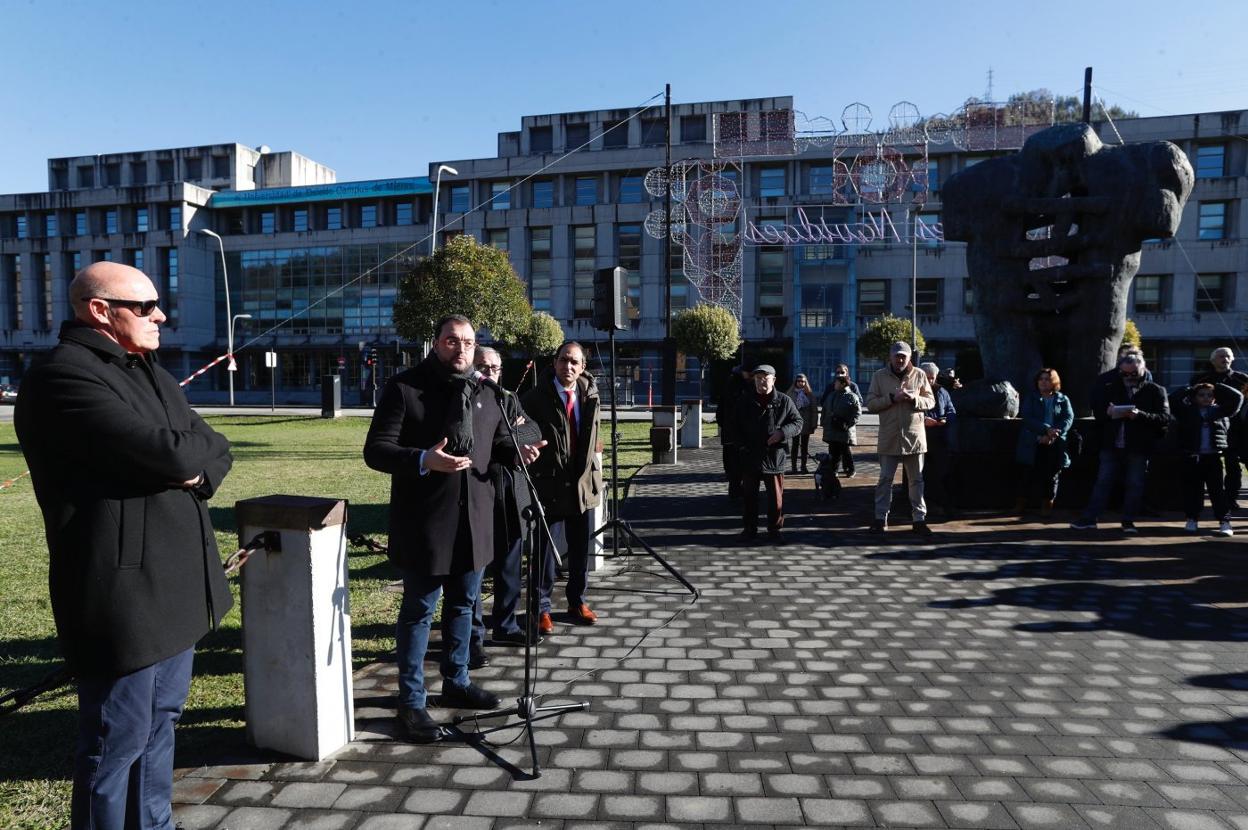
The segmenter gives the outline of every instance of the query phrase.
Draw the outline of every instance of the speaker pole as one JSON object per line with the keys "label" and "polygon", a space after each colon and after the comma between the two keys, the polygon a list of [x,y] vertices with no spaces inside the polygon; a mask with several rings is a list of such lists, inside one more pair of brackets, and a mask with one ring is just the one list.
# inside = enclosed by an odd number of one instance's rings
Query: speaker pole
{"label": "speaker pole", "polygon": [[666,174],[665,211],[667,232],[664,238],[664,270],[666,291],[664,300],[665,334],[663,348],[663,360],[664,368],[662,388],[662,404],[666,407],[676,407],[676,351],[671,331],[672,305],[672,270],[671,266],[672,244],[672,157],[672,132],[673,124],[671,98],[671,83],[665,85],[666,149]]}

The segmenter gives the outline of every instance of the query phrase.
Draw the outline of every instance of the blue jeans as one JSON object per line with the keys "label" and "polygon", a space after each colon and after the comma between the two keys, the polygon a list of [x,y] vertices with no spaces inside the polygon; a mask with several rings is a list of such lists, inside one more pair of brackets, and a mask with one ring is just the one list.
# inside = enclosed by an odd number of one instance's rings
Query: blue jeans
{"label": "blue jeans", "polygon": [[478,570],[448,575],[423,575],[406,569],[403,576],[404,592],[396,628],[399,698],[399,705],[408,708],[425,708],[427,700],[423,664],[428,645],[432,618],[440,596],[445,591],[442,612],[443,647],[440,667],[445,686],[466,687],[469,681],[467,665],[472,624],[473,607],[480,589],[482,572]]}
{"label": "blue jeans", "polygon": [[1094,522],[1106,508],[1113,486],[1120,477],[1124,478],[1124,492],[1121,518],[1123,522],[1133,521],[1142,504],[1149,458],[1142,454],[1123,449],[1108,448],[1100,450],[1097,476],[1089,502],[1083,518]]}
{"label": "blue jeans", "polygon": [[179,719],[190,687],[193,658],[193,648],[121,677],[83,677],[78,679],[79,719],[71,808],[71,827],[75,830],[163,830],[173,827],[171,807],[174,751],[174,726]]}
{"label": "blue jeans", "polygon": [[[566,598],[570,609],[585,603],[588,580],[588,567],[590,540],[589,518],[592,514],[588,511],[564,518],[554,524],[563,523],[567,550],[564,560],[564,566],[567,572]],[[538,586],[539,612],[551,613],[552,608],[552,596],[556,579],[556,567],[555,555],[547,538],[543,547],[545,554]]]}

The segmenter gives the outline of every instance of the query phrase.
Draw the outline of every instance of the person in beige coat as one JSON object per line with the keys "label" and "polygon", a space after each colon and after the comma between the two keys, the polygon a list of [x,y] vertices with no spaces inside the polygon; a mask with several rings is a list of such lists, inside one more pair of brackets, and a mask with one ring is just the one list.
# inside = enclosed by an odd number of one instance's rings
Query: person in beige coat
{"label": "person in beige coat", "polygon": [[878,449],[880,476],[876,486],[874,520],[870,529],[878,534],[885,531],[892,498],[892,488],[897,466],[903,466],[909,483],[908,490],[911,506],[914,532],[927,536],[931,533],[926,522],[926,508],[923,491],[923,455],[927,451],[924,414],[935,406],[934,394],[926,374],[912,364],[910,345],[900,341],[891,345],[889,364],[873,374],[866,401],[868,411],[879,414]]}

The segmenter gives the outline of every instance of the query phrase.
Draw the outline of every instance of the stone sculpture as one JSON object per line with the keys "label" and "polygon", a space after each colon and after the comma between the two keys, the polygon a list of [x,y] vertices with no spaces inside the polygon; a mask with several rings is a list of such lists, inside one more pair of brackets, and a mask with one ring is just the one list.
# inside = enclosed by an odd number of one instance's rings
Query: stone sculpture
{"label": "stone sculpture", "polygon": [[1063,378],[1063,388],[1080,412],[1086,414],[1089,391],[1097,375],[1113,366],[1124,329],[1130,283],[1139,267],[1143,240],[1173,237],[1195,178],[1187,158],[1176,145],[1163,141],[1106,147],[1086,123],[1053,126],[1030,137],[1018,153],[984,161],[949,178],[942,193],[944,238],[967,242],[967,268],[974,294],[974,324],[987,379],[1009,379],[1019,390],[1031,390],[1033,373],[1042,366],[1056,367]]}

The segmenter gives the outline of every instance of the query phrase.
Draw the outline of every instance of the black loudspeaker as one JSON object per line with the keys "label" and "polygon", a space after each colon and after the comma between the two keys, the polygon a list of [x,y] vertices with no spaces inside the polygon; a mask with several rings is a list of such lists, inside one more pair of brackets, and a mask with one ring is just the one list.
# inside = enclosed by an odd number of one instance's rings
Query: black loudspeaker
{"label": "black loudspeaker", "polygon": [[624,330],[628,328],[627,306],[628,302],[628,271],[619,266],[599,269],[595,273],[593,287],[593,309],[591,321],[594,328],[601,331]]}

